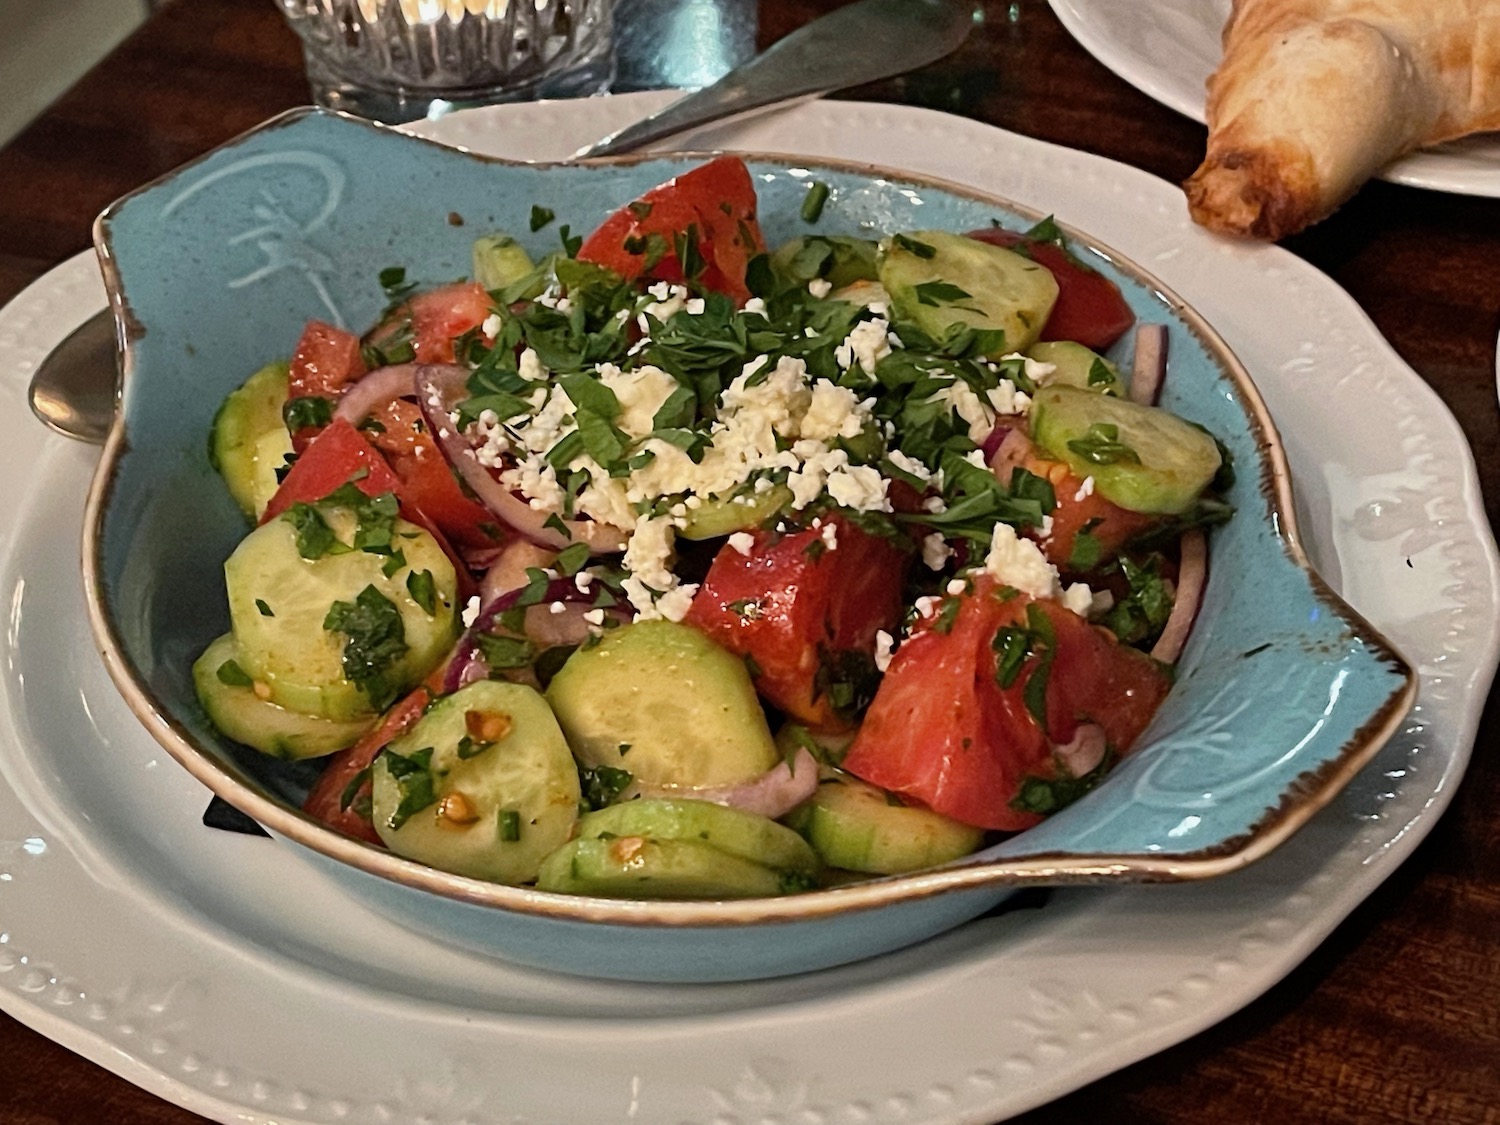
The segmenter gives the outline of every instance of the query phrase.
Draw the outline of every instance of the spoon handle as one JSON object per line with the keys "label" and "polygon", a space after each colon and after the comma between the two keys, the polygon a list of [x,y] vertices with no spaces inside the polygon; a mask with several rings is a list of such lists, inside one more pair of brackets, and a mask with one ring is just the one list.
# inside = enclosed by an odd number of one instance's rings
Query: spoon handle
{"label": "spoon handle", "polygon": [[778,102],[816,95],[884,78],[920,67],[952,52],[961,44],[974,22],[973,0],[857,0],[801,27],[711,85],[687,95],[663,109],[576,152],[571,159],[605,156],[636,149],[690,128]]}

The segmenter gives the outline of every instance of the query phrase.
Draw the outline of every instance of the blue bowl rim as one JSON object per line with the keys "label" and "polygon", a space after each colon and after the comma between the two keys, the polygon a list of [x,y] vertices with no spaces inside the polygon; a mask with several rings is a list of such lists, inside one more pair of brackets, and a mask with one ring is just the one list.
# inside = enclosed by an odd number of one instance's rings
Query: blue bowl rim
{"label": "blue bowl rim", "polygon": [[[109,675],[132,712],[157,742],[208,789],[257,821],[272,833],[373,876],[464,903],[559,920],[638,927],[716,927],[805,921],[977,888],[1197,881],[1236,871],[1268,855],[1333,799],[1396,731],[1416,698],[1417,678],[1410,664],[1383,635],[1328,587],[1313,568],[1301,544],[1292,500],[1290,471],[1276,427],[1247,370],[1205,319],[1162,281],[1106,244],[1066,224],[1059,224],[1068,237],[1152,291],[1204,347],[1233,385],[1258,442],[1261,495],[1275,518],[1284,554],[1307,577],[1313,597],[1348,625],[1380,662],[1403,678],[1335,756],[1295,778],[1257,821],[1239,836],[1187,853],[1074,853],[1056,850],[988,860],[968,857],[955,863],[904,875],[885,876],[785,897],[703,901],[661,901],[565,895],[499,884],[443,872],[343,835],[259,790],[254,781],[204,749],[151,691],[124,648],[104,584],[103,531],[121,457],[130,449],[123,412],[118,411],[91,483],[85,511],[82,562],[90,626]],[[453,153],[451,147],[339,112],[302,106],[282,113],[116,200],[96,218],[92,232],[121,349],[120,397],[135,371],[134,343],[143,333],[120,283],[110,237],[110,220],[127,202],[248,139],[313,117],[334,118],[364,129],[397,133],[407,142]],[[747,161],[836,171],[945,192],[1039,221],[1042,211],[935,177],[919,176],[868,164],[775,153],[741,153]],[[579,162],[591,166],[628,166],[647,161],[673,161],[688,166],[720,154],[715,152],[631,153]],[[536,164],[462,151],[465,158],[496,167]]]}

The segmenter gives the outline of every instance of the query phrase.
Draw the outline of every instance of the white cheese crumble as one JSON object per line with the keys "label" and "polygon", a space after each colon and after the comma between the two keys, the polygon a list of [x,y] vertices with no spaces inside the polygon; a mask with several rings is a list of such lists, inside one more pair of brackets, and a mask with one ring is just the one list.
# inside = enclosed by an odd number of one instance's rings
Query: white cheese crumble
{"label": "white cheese crumble", "polygon": [[891,634],[883,630],[878,630],[875,639],[874,662],[877,670],[883,673],[887,671],[891,663],[896,646],[894,638]]}
{"label": "white cheese crumble", "polygon": [[740,531],[728,536],[727,545],[743,556],[748,556],[754,545],[754,537],[748,532]]}
{"label": "white cheese crumble", "polygon": [[478,594],[470,597],[461,613],[461,620],[466,629],[472,627],[478,618],[481,611],[481,599]]}
{"label": "white cheese crumble", "polygon": [[817,299],[822,299],[827,297],[833,288],[832,283],[822,278],[814,278],[808,282],[807,288],[811,296]]}
{"label": "white cheese crumble", "polygon": [[844,370],[851,370],[857,365],[868,375],[873,377],[878,361],[891,353],[891,345],[889,341],[889,322],[878,316],[870,320],[862,321],[854,325],[846,339],[835,350],[835,359]]}
{"label": "white cheese crumble", "polygon": [[1014,528],[1004,523],[997,523],[993,529],[991,543],[984,565],[984,570],[1001,583],[1036,598],[1053,597],[1058,585],[1057,571],[1046,559],[1036,544],[1017,535]]}
{"label": "white cheese crumble", "polygon": [[1082,501],[1095,492],[1095,482],[1093,476],[1087,476],[1083,481],[1074,495],[1074,499],[1077,503]]}
{"label": "white cheese crumble", "polygon": [[922,541],[922,556],[924,564],[930,569],[936,571],[941,571],[954,553],[941,533],[933,532],[924,537]]}

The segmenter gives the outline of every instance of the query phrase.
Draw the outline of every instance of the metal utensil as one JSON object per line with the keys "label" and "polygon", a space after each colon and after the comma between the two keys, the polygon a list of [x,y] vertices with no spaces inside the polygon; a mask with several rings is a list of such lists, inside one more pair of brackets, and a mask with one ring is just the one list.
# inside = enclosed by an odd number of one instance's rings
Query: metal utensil
{"label": "metal utensil", "polygon": [[114,323],[110,310],[106,308],[88,319],[57,345],[39,364],[30,382],[28,397],[33,413],[46,425],[63,435],[95,444],[103,444],[117,410],[118,374]]}
{"label": "metal utensil", "polygon": [[573,160],[610,155],[638,148],[693,127],[775,103],[830,92],[912,70],[953,52],[963,41],[975,21],[973,0],[858,0],[800,27],[711,85],[689,94],[663,109],[574,153]]}
{"label": "metal utensil", "polygon": [[[760,55],[729,72],[723,79],[578,152],[576,158],[620,153],[643,146],[698,125],[782,101],[811,96],[894,75],[929,63],[953,51],[965,38],[974,21],[973,0],[856,0],[792,32]],[[105,441],[117,407],[118,373],[112,316],[107,309],[93,316],[59,344],[38,366],[28,391],[32,410],[41,421],[61,434],[95,444]]]}

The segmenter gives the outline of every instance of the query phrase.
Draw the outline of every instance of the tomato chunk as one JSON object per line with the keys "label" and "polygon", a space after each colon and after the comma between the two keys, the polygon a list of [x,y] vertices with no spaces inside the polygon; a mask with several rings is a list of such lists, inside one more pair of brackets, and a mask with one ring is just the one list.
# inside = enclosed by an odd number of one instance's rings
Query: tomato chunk
{"label": "tomato chunk", "polygon": [[[990,829],[1018,831],[1040,822],[1042,815],[1019,800],[1027,784],[1074,781],[1055,750],[1073,740],[1084,722],[1101,726],[1108,749],[1123,755],[1144,729],[1171,685],[1158,664],[1055,602],[1033,599],[1001,588],[992,577],[981,576],[971,592],[925,621],[898,650],[842,766],[866,781],[911,798],[959,821]],[[997,637],[1021,645],[1024,656],[1009,671],[997,650]]]}
{"label": "tomato chunk", "polygon": [[676,241],[691,229],[696,232],[695,252],[703,264],[695,279],[707,289],[725,294],[741,305],[751,296],[745,282],[748,260],[765,249],[756,217],[756,193],[747,168],[739,157],[724,156],[693,169],[657,187],[613,214],[582,244],[577,258],[607,267],[625,277],[679,283],[686,280]]}
{"label": "tomato chunk", "polygon": [[306,325],[294,349],[289,365],[288,399],[315,396],[336,398],[348,384],[363,376],[368,371],[362,358],[359,338],[350,332],[318,320],[313,320]]}
{"label": "tomato chunk", "polygon": [[822,526],[779,535],[759,530],[746,554],[728,544],[718,552],[685,620],[725,647],[751,661],[757,690],[765,699],[799,721],[821,730],[847,729],[873,679],[873,656],[877,631],[894,632],[902,612],[901,591],[908,553],[881,537],[867,533],[842,516],[825,519]]}
{"label": "tomato chunk", "polygon": [[1036,541],[1049,561],[1062,570],[1083,573],[1114,557],[1132,539],[1161,523],[1164,517],[1131,511],[1115,504],[1084,483],[1065,463],[1046,458],[1022,430],[1011,430],[991,460],[991,469],[1008,488],[1015,468],[1022,468],[1052,484],[1055,500],[1049,534],[1042,536],[1033,528],[1025,533]]}
{"label": "tomato chunk", "polygon": [[1058,297],[1041,335],[1042,340],[1072,340],[1099,352],[1107,349],[1135,323],[1135,317],[1117,285],[1108,278],[1084,265],[1056,243],[1031,239],[1020,233],[993,228],[969,233],[969,237],[1024,253],[1053,273],[1059,288]]}

